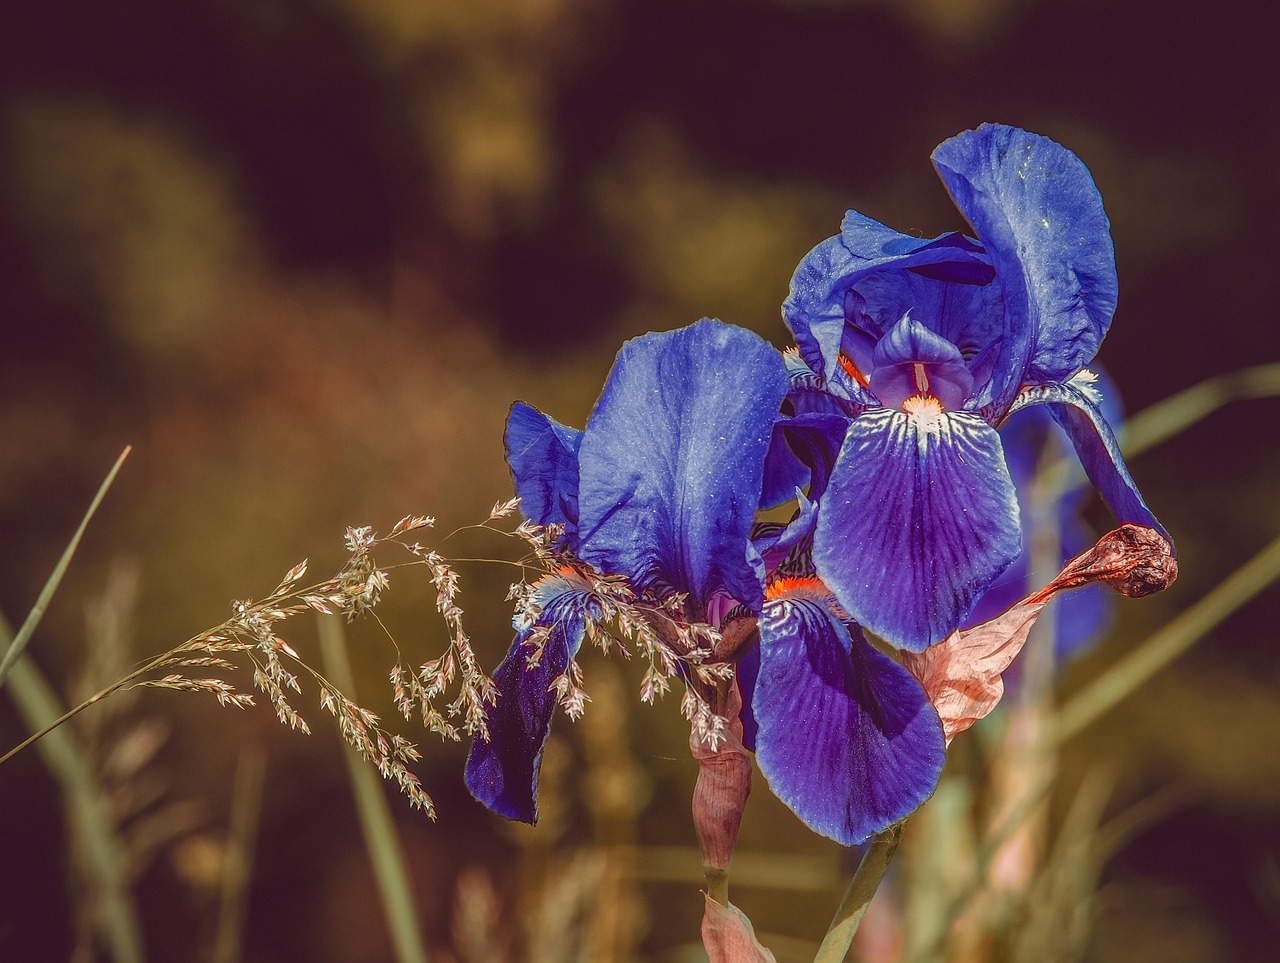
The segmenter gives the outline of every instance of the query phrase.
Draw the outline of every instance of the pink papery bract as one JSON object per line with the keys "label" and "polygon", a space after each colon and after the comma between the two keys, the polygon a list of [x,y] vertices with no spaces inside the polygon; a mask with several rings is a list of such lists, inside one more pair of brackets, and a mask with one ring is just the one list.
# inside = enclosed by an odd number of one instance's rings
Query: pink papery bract
{"label": "pink papery bract", "polygon": [[1025,643],[1029,632],[1048,601],[1057,593],[1101,581],[1125,596],[1138,597],[1165,589],[1177,578],[1177,564],[1169,541],[1153,528],[1127,524],[1102,536],[1094,546],[1069,561],[1046,587],[1019,602],[999,616],[971,628],[954,631],[942,641],[919,653],[903,652],[903,665],[920,681],[940,717],[947,742],[995,709],[1004,692],[1002,676]]}
{"label": "pink papery bract", "polygon": [[705,906],[701,932],[709,963],[776,963],[776,957],[758,942],[749,919],[734,905],[724,906],[705,894]]}

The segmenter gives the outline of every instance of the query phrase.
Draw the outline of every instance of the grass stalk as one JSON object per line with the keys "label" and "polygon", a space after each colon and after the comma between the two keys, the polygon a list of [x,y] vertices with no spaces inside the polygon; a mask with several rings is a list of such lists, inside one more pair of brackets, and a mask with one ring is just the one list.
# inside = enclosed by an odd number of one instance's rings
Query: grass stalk
{"label": "grass stalk", "polygon": [[[411,880],[402,848],[379,777],[370,763],[348,746],[344,753],[362,830],[398,963],[428,963],[428,955],[416,911]],[[318,620],[322,657],[326,675],[340,689],[354,699],[354,680],[346,652],[345,640],[341,622],[335,616],[320,616]]]}
{"label": "grass stalk", "polygon": [[[128,883],[127,855],[111,818],[110,808],[94,776],[92,766],[71,730],[49,731],[38,747],[44,763],[55,779],[66,803],[70,830],[83,846],[87,868],[100,903],[101,936],[114,963],[143,963],[143,942],[136,907]],[[30,729],[42,729],[62,711],[57,695],[30,658],[20,655],[11,664],[9,693],[20,717]],[[12,639],[8,625],[0,617],[0,639]]]}
{"label": "grass stalk", "polygon": [[1280,536],[1202,597],[1069,699],[1058,712],[1053,727],[1053,735],[1059,743],[1070,739],[1133,692],[1155,674],[1188,649],[1216,626],[1280,577]]}
{"label": "grass stalk", "polygon": [[259,825],[265,770],[265,754],[257,745],[243,750],[240,756],[233,785],[231,817],[219,903],[219,911],[212,963],[237,963],[242,957],[243,932],[249,893],[249,886]]}
{"label": "grass stalk", "polygon": [[125,447],[100,486],[87,511],[19,630],[8,642],[4,655],[0,662],[0,687],[3,687],[16,662],[34,633],[58,588],[65,573],[92,518],[130,452],[132,447]]}

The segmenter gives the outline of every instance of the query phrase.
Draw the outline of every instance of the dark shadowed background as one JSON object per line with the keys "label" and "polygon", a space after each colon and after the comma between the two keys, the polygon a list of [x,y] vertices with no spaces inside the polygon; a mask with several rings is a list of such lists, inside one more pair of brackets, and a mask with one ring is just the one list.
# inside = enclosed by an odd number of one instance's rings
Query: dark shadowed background
{"label": "dark shadowed background", "polygon": [[[937,142],[988,119],[1021,126],[1070,146],[1093,171],[1112,221],[1122,288],[1115,323],[1099,355],[1132,412],[1210,376],[1280,358],[1277,333],[1280,113],[1266,5],[1100,0],[120,0],[114,3],[5,4],[0,11],[0,609],[13,624],[22,620],[107,469],[124,444],[135,446],[29,652],[65,698],[84,697],[145,657],[224,619],[230,599],[264,595],[303,556],[322,574],[341,564],[343,527],[429,512],[446,534],[511,495],[501,453],[502,421],[515,398],[581,426],[622,339],[715,316],[787,343],[779,311],[794,264],[854,207],[900,230],[928,236],[963,226],[927,161]],[[1180,800],[1137,829],[1102,872],[1086,960],[1272,960],[1280,930],[1280,683],[1274,591],[1246,607],[1079,741],[1068,761],[1111,763],[1117,805],[1174,786]],[[159,749],[119,787],[137,837],[134,886],[151,960],[209,959],[233,783],[242,749],[266,753],[266,778],[244,927],[244,961],[370,961],[391,959],[335,733],[307,700],[315,736],[286,732],[263,706],[240,714],[204,696],[145,689],[86,712],[87,735],[112,746],[139,731]],[[652,869],[695,843],[687,806],[694,773],[676,703],[639,707],[635,667],[587,660],[591,706],[580,725],[558,725],[549,754],[547,818],[534,832],[496,824],[461,788],[463,750],[424,734],[421,773],[440,810],[434,825],[392,796],[431,948],[466,960],[466,908],[515,947],[554,936],[549,880],[596,887],[618,906],[619,958],[694,959],[701,877]],[[1182,579],[1167,594],[1121,607],[1109,640],[1063,678],[1096,670],[1219,582],[1280,530],[1280,405],[1273,399],[1235,403],[1132,462],[1133,474],[1181,549]],[[67,960],[91,894],[77,889],[58,788],[31,751],[0,767],[0,960]],[[803,829],[758,783],[741,845],[753,853],[807,856],[833,872],[807,887],[742,886],[734,897],[765,932],[814,940],[833,910],[847,858]],[[445,639],[424,579],[412,570],[394,583],[381,616],[411,660],[434,656]],[[509,642],[508,572],[479,564],[463,568],[463,599],[479,649],[492,667]],[[373,625],[352,628],[360,694],[385,711],[390,646]],[[0,693],[0,749],[26,734]],[[450,549],[455,555],[503,552],[482,535]],[[621,869],[599,853],[638,845]],[[306,619],[289,637],[311,647]]]}

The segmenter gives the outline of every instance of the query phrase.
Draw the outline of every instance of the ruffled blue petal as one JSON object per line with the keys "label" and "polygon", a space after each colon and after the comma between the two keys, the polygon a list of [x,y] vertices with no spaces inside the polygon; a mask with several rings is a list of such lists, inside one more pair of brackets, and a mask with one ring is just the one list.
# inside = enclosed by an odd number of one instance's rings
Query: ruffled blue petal
{"label": "ruffled blue petal", "polygon": [[537,822],[537,782],[542,752],[549,734],[557,695],[547,690],[552,681],[564,671],[581,646],[588,617],[599,617],[598,604],[590,593],[552,575],[539,585],[546,600],[535,626],[552,626],[539,665],[528,667],[530,647],[525,644],[535,627],[528,627],[519,632],[493,677],[499,691],[498,703],[488,709],[489,741],[477,738],[469,754],[465,769],[465,782],[472,795],[491,810],[506,817],[532,823]]}
{"label": "ruffled blue petal", "polygon": [[847,286],[846,275],[857,270],[860,263],[845,245],[839,235],[819,243],[805,256],[795,270],[790,286],[790,293],[782,308],[783,316],[795,339],[801,355],[807,365],[829,384],[835,379],[846,321],[843,292]]}
{"label": "ruffled blue petal", "polygon": [[779,352],[754,333],[718,322],[704,321],[684,329],[635,339],[623,347],[590,420],[579,452],[581,557],[601,570],[626,576],[640,592],[656,587],[688,593],[687,618],[699,621],[706,601],[717,589],[756,609],[761,603],[760,577],[748,558],[747,541],[761,492],[765,455],[788,382]]}
{"label": "ruffled blue petal", "polygon": [[998,415],[1007,410],[1021,386],[1068,378],[1092,359],[1110,323],[1116,302],[1117,282],[1109,226],[1098,191],[1086,167],[1074,154],[1047,138],[1007,126],[985,125],[944,142],[933,153],[934,164],[956,203],[972,225],[995,266],[1004,302],[1003,349],[993,375],[992,403]]}
{"label": "ruffled blue petal", "polygon": [[539,524],[560,524],[565,526],[565,537],[570,549],[575,549],[578,517],[578,451],[584,432],[561,425],[532,406],[519,402],[514,404],[508,417],[505,435],[506,458],[511,470],[524,516]]}
{"label": "ruffled blue petal", "polygon": [[[918,313],[919,318],[957,344],[962,342],[952,327],[962,320],[966,326],[977,322],[972,297],[989,303],[991,295],[977,293],[973,287],[987,285],[995,274],[984,253],[974,241],[952,232],[931,240],[906,236],[852,210],[846,214],[841,234],[817,245],[800,263],[793,276],[789,295],[782,308],[784,317],[806,362],[830,384],[839,381],[839,354],[846,341],[845,321],[865,322],[868,335],[881,336],[910,308],[927,309],[930,315],[953,315],[946,305],[954,301],[964,309],[954,313],[954,322],[935,322]],[[875,291],[865,299],[851,289],[865,280]]]}
{"label": "ruffled blue petal", "polygon": [[921,686],[902,666],[874,650],[858,633],[851,635],[820,600],[808,598],[770,600],[761,617],[760,667],[753,694],[757,761],[773,792],[811,828],[846,845],[858,844],[906,817],[933,792],[945,758],[942,728]]}
{"label": "ruffled blue petal", "polygon": [[[985,261],[978,265],[986,274],[973,281],[945,280],[920,273],[954,265],[928,265],[907,270],[886,270],[873,273],[859,280],[846,296],[846,317],[867,329],[886,334],[906,312],[958,348],[966,359],[973,358],[989,344],[999,339],[1003,330],[1002,303],[998,284],[993,283],[994,270]],[[962,261],[961,266],[972,272],[974,264]]]}
{"label": "ruffled blue petal", "polygon": [[952,411],[923,420],[899,411],[877,409],[864,413],[852,422],[818,514],[813,556],[819,574],[855,620],[896,645],[918,652],[959,626],[978,599],[1021,551],[1019,510],[997,433],[976,415]]}
{"label": "ruffled blue petal", "polygon": [[1172,544],[1171,538],[1149,509],[1127,469],[1121,451],[1107,422],[1096,406],[1081,392],[1069,384],[1052,384],[1026,388],[1018,398],[1015,411],[1030,405],[1048,404],[1055,419],[1066,431],[1089,478],[1119,522],[1137,524],[1155,529]]}

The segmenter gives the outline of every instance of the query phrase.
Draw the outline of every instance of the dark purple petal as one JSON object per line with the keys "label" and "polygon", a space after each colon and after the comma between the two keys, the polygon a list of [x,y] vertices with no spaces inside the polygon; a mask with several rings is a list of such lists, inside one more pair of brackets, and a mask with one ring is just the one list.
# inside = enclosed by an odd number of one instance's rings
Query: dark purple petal
{"label": "dark purple petal", "polygon": [[753,709],[753,698],[760,670],[760,646],[756,645],[747,649],[741,656],[735,667],[736,679],[742,699],[742,705],[740,716],[743,726],[743,744],[749,750],[755,752],[758,732],[758,728]]}
{"label": "dark purple petal", "polygon": [[1004,304],[1003,352],[993,374],[993,404],[998,414],[1008,409],[1021,386],[1068,378],[1092,359],[1110,323],[1116,302],[1117,282],[1109,226],[1098,191],[1086,167],[1074,154],[1047,138],[1007,126],[985,125],[944,142],[933,153],[934,164],[956,203],[975,230],[996,269]]}
{"label": "dark purple petal", "polygon": [[921,269],[877,271],[859,280],[846,297],[846,315],[854,322],[870,330],[886,333],[908,312],[917,321],[956,346],[966,360],[975,357],[987,346],[1001,337],[1003,330],[1003,311],[999,286],[992,282],[994,275],[990,267],[983,263],[986,276],[982,283],[947,282],[921,274]]}
{"label": "dark purple petal", "polygon": [[874,650],[857,632],[853,638],[822,601],[811,597],[768,601],[761,617],[760,667],[753,694],[757,761],[773,792],[813,829],[846,845],[858,844],[906,817],[933,792],[944,761],[943,730],[920,685],[898,663]]}
{"label": "dark purple petal", "polygon": [[512,408],[507,421],[505,436],[506,457],[512,473],[523,514],[540,525],[564,524],[570,549],[575,548],[578,516],[578,467],[577,454],[584,432],[561,425],[531,406],[517,402]]}
{"label": "dark purple petal", "polygon": [[602,571],[625,575],[640,592],[658,585],[689,594],[686,617],[698,621],[706,601],[719,589],[754,609],[761,604],[760,578],[747,553],[748,537],[761,492],[765,455],[788,382],[779,352],[754,333],[718,322],[704,321],[682,330],[638,338],[624,345],[590,421],[579,452],[581,557]]}
{"label": "dark purple petal", "polygon": [[802,489],[810,483],[810,470],[789,444],[783,421],[778,421],[773,427],[771,440],[765,460],[760,501],[760,508],[770,508],[796,498],[796,489]]}
{"label": "dark purple petal", "polygon": [[818,573],[856,620],[895,645],[917,651],[941,639],[960,624],[979,598],[1020,552],[1019,508],[996,431],[975,415],[961,412],[919,416],[876,408],[856,418],[851,425],[819,511],[813,552]]}
{"label": "dark purple petal", "polygon": [[1100,411],[1085,395],[1070,384],[1052,384],[1026,388],[1017,399],[1017,410],[1031,405],[1048,404],[1055,419],[1066,431],[1088,476],[1118,521],[1153,528],[1171,542],[1169,535],[1150,510],[1128,471],[1119,447],[1109,426]]}
{"label": "dark purple petal", "polygon": [[531,823],[537,822],[537,783],[542,752],[548,737],[557,696],[547,689],[553,680],[563,673],[581,645],[587,618],[599,616],[592,594],[557,576],[549,576],[539,585],[546,599],[536,626],[551,626],[540,663],[530,668],[527,661],[533,649],[526,644],[533,627],[520,631],[493,677],[499,691],[498,703],[488,709],[489,740],[477,738],[466,761],[465,782],[474,797],[497,814]]}
{"label": "dark purple petal", "polygon": [[773,439],[766,463],[764,489],[761,500],[761,507],[770,507],[795,498],[797,489],[809,485],[809,498],[818,499],[825,489],[849,423],[849,417],[837,414],[809,413],[779,420],[774,426]]}

